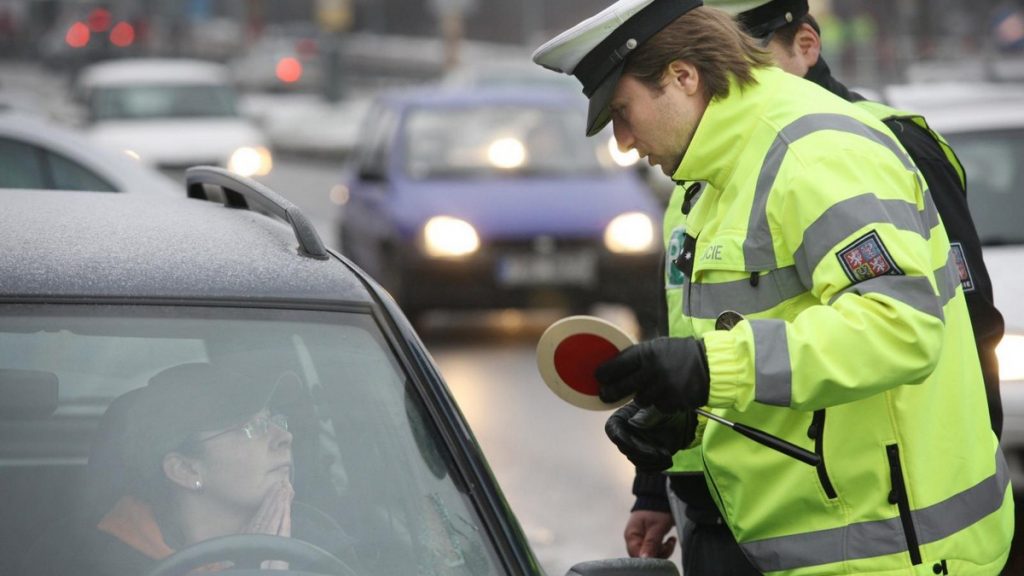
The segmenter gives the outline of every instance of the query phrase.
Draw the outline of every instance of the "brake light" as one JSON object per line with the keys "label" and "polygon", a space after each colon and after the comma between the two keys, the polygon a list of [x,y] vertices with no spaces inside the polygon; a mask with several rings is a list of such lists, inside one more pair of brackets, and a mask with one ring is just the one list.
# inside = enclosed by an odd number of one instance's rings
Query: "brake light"
{"label": "brake light", "polygon": [[112,21],[112,16],[109,10],[102,8],[95,8],[88,14],[87,19],[89,30],[93,32],[102,32],[106,31],[110,28]]}
{"label": "brake light", "polygon": [[118,47],[128,47],[135,41],[135,31],[133,27],[130,23],[122,21],[116,24],[110,32],[110,39],[111,43]]}
{"label": "brake light", "polygon": [[66,34],[65,41],[71,48],[80,48],[84,47],[89,43],[90,37],[90,31],[85,23],[79,21],[72,24],[69,28]]}
{"label": "brake light", "polygon": [[284,57],[279,60],[276,69],[276,75],[279,80],[284,83],[292,83],[296,82],[301,78],[303,71],[301,63],[295,57]]}

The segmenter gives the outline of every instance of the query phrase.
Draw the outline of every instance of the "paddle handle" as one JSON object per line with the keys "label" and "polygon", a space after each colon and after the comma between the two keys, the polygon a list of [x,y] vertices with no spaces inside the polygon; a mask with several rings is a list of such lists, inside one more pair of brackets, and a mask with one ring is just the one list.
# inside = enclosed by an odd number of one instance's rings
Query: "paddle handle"
{"label": "paddle handle", "polygon": [[758,429],[734,422],[700,409],[695,409],[695,412],[731,428],[738,433],[763,445],[812,466],[817,467],[821,462],[821,457],[817,454],[787,441]]}

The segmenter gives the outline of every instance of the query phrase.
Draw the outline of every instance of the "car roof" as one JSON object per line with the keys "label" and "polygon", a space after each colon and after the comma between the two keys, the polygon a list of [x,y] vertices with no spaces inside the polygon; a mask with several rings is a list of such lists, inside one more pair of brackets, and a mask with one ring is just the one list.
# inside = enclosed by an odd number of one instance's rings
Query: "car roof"
{"label": "car roof", "polygon": [[930,127],[944,134],[1024,128],[1024,83],[965,82],[941,82],[890,86],[885,89],[885,99],[892,106],[923,115]]}
{"label": "car roof", "polygon": [[49,121],[42,117],[14,111],[0,111],[0,136],[46,149],[66,157],[93,171],[109,182],[121,192],[158,193],[169,195],[178,194],[181,189],[167,176],[121,153],[101,147],[74,129]]}
{"label": "car roof", "polygon": [[580,95],[574,94],[563,89],[511,86],[490,88],[469,88],[455,87],[447,89],[437,88],[420,88],[383,93],[377,100],[396,108],[413,107],[447,107],[493,105],[523,105],[584,107],[587,101]]}
{"label": "car roof", "polygon": [[186,197],[183,189],[180,198],[67,191],[9,190],[3,193],[4,210],[0,210],[0,266],[0,299],[73,298],[278,301],[283,300],[319,303],[368,303],[373,300],[360,278],[334,256],[321,260],[299,254],[295,232],[282,222],[259,213]]}
{"label": "car roof", "polygon": [[156,58],[128,58],[98,62],[83,69],[78,78],[77,83],[80,89],[90,89],[99,86],[136,85],[145,84],[230,84],[228,69],[224,66],[217,63],[194,59]]}

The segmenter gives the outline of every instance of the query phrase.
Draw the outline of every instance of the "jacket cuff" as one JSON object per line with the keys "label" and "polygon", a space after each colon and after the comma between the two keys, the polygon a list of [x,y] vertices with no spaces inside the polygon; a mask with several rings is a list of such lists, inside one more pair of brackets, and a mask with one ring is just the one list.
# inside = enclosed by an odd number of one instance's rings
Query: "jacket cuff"
{"label": "jacket cuff", "polygon": [[718,330],[705,333],[703,338],[710,380],[709,389],[708,406],[718,408],[733,408],[740,402],[741,391],[744,387],[744,381],[750,368],[748,359],[753,358],[752,350],[746,351],[752,341],[750,322],[741,322],[729,331]]}

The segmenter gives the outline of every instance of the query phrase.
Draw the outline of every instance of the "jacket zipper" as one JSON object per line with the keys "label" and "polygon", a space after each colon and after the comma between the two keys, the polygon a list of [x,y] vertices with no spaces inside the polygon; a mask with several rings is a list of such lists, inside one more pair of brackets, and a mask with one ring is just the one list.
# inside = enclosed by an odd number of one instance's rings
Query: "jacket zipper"
{"label": "jacket zipper", "polygon": [[899,449],[897,444],[886,445],[890,469],[892,488],[888,502],[897,504],[901,521],[906,539],[911,560],[913,565],[922,564],[918,541],[911,514],[909,502],[899,457]]}
{"label": "jacket zipper", "polygon": [[823,441],[825,418],[825,409],[815,411],[813,416],[812,423],[808,431],[808,436],[814,440],[814,447],[815,453],[819,456],[820,461],[816,468],[819,480],[826,494],[829,499],[835,499],[837,494],[829,478],[825,465],[825,461],[823,451]]}

